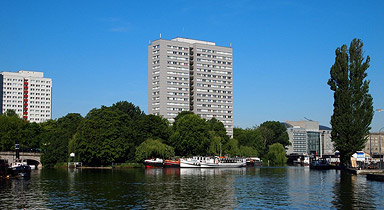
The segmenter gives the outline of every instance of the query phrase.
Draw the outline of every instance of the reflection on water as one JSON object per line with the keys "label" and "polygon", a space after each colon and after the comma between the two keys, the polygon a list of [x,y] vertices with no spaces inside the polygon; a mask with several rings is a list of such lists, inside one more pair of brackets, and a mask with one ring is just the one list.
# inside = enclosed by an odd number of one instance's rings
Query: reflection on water
{"label": "reflection on water", "polygon": [[316,171],[310,170],[306,167],[265,167],[261,168],[213,169],[137,169],[115,170],[88,170],[46,169],[32,172],[30,180],[0,180],[0,209],[157,209],[161,208],[168,209],[293,209],[362,209],[384,208],[384,201],[380,199],[384,187],[384,183],[367,181],[365,176],[355,176],[334,170],[324,171]]}

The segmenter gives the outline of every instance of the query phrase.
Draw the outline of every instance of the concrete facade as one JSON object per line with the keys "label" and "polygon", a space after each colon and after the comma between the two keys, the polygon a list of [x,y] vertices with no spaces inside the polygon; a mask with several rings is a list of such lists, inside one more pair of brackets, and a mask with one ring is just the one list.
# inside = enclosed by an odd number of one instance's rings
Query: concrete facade
{"label": "concrete facade", "polygon": [[203,41],[183,38],[176,38],[171,40],[167,40],[161,39],[153,41],[148,47],[148,113],[165,117],[172,123],[179,112],[184,111],[191,111],[203,118],[208,120],[212,118],[216,118],[223,123],[227,131],[227,135],[233,136],[233,91],[232,48],[219,46],[212,42]]}
{"label": "concrete facade", "polygon": [[1,91],[0,95],[1,99],[0,105],[1,109],[1,114],[5,113],[8,110],[14,110],[19,117],[32,122],[44,122],[52,118],[52,79],[48,78],[44,78],[44,72],[26,71],[21,70],[17,72],[0,72],[0,87]]}
{"label": "concrete facade", "polygon": [[366,141],[365,147],[363,151],[368,154],[373,155],[380,155],[384,154],[384,132],[378,133],[380,132],[376,132],[374,133],[370,133],[367,138],[367,143]]}
{"label": "concrete facade", "polygon": [[319,123],[314,121],[285,121],[285,125],[286,125],[290,143],[291,143],[287,150],[287,154],[297,154],[302,155],[315,154],[319,156],[326,155],[334,155],[334,150],[333,143],[331,140],[331,129],[327,127],[319,125]]}

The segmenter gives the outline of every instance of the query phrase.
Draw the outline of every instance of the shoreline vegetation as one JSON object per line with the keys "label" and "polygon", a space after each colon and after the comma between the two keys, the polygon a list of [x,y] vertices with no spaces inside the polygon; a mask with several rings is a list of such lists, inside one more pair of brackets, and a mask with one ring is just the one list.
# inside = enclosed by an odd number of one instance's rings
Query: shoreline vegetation
{"label": "shoreline vegetation", "polygon": [[[286,160],[284,148],[290,144],[285,125],[275,121],[268,121],[252,128],[234,128],[234,137],[226,136],[226,130],[222,122],[214,118],[206,120],[191,112],[187,111],[180,112],[172,125],[163,116],[147,115],[137,106],[126,101],[120,101],[109,107],[105,106],[93,109],[84,117],[79,114],[71,113],[61,118],[38,124],[29,122],[19,118],[15,112],[11,110],[0,116],[0,151],[13,151],[16,139],[20,144],[21,151],[37,151],[42,153],[41,162],[44,167],[67,167],[67,162],[81,162],[83,167],[111,167],[113,163],[122,163],[112,167],[116,168],[142,167],[142,163],[145,159],[157,157],[165,159],[171,157],[210,156],[216,156],[221,155],[231,157],[259,157],[275,165],[285,164]],[[70,153],[74,153],[75,157],[69,157]]]}

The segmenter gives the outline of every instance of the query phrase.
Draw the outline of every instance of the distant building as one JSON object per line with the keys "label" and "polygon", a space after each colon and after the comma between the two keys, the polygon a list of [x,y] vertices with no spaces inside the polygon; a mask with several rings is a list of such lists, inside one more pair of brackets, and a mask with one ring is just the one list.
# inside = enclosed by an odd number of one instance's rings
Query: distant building
{"label": "distant building", "polygon": [[180,111],[191,111],[205,119],[215,118],[223,123],[226,129],[228,135],[233,136],[233,92],[232,59],[232,48],[228,47],[218,46],[213,42],[204,41],[184,38],[175,38],[170,40],[158,39],[149,44],[148,49],[148,113],[165,117],[172,123]]}
{"label": "distant building", "polygon": [[[371,155],[372,156],[377,155],[384,154],[384,132],[378,133],[380,132],[376,132],[374,133],[370,133],[367,138],[367,141],[365,145],[364,152]],[[381,148],[381,154],[380,151],[380,146]],[[380,143],[381,140],[381,145]]]}
{"label": "distant building", "polygon": [[315,154],[319,156],[326,155],[334,155],[334,149],[333,144],[331,140],[331,129],[327,127],[319,125],[319,123],[314,121],[286,121],[284,124],[286,125],[290,143],[291,143],[287,150],[287,154],[297,154],[302,155],[311,154]]}
{"label": "distant building", "polygon": [[21,70],[17,72],[0,72],[0,87],[1,91],[0,95],[1,101],[0,100],[1,114],[13,109],[19,117],[32,122],[44,122],[52,118],[52,78],[44,78],[44,72],[26,71]]}

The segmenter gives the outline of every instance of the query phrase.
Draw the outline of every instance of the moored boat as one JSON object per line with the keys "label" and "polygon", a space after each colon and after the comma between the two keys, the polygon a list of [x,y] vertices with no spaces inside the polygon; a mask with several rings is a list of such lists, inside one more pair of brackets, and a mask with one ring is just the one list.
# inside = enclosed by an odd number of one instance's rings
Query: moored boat
{"label": "moored boat", "polygon": [[232,168],[245,167],[246,165],[246,159],[244,158],[237,158],[217,157],[208,157],[197,156],[190,158],[186,158],[180,159],[180,167],[183,168]]}
{"label": "moored boat", "polygon": [[260,158],[254,157],[250,157],[252,158],[247,158],[246,161],[246,166],[249,167],[255,167],[262,166],[262,160]]}
{"label": "moored boat", "polygon": [[331,166],[327,160],[323,159],[319,160],[313,160],[310,164],[310,169],[322,170],[326,170],[331,169]]}
{"label": "moored boat", "polygon": [[205,158],[201,163],[201,168],[234,168],[245,167],[246,165],[246,159],[244,158],[235,158],[217,157],[207,157],[209,158]]}
{"label": "moored boat", "polygon": [[178,160],[170,160],[166,159],[165,161],[164,159],[163,166],[165,168],[179,168],[180,166],[180,162],[179,158]]}
{"label": "moored boat", "polygon": [[29,177],[31,172],[31,168],[25,161],[18,159],[17,159],[12,163],[11,164],[9,168],[10,174],[13,177]]}
{"label": "moored boat", "polygon": [[150,168],[159,168],[163,167],[163,159],[157,158],[153,159],[149,159],[144,161],[144,163],[145,167]]}
{"label": "moored boat", "polygon": [[16,154],[16,158],[9,166],[9,172],[12,177],[27,178],[29,177],[31,172],[31,168],[27,163],[27,162],[21,159],[20,160],[19,145],[17,141],[16,140],[15,148]]}
{"label": "moored boat", "polygon": [[199,168],[200,166],[200,157],[193,157],[191,158],[181,158],[180,161],[180,168]]}

